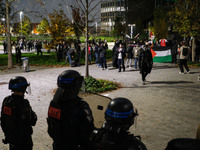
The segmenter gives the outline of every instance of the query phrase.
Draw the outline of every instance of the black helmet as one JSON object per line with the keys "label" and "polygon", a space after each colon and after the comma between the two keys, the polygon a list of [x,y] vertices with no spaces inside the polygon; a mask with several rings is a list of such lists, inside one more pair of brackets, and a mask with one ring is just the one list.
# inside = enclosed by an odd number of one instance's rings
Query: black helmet
{"label": "black helmet", "polygon": [[24,77],[20,76],[16,76],[16,77],[11,78],[9,82],[9,87],[8,88],[13,91],[21,92],[25,92],[27,87],[30,85]]}
{"label": "black helmet", "polygon": [[107,109],[105,113],[105,116],[106,122],[112,126],[113,125],[117,125],[123,127],[127,129],[134,123],[134,118],[138,115],[137,110],[138,109],[134,108],[130,100],[129,100],[125,98],[115,98],[109,103]]}
{"label": "black helmet", "polygon": [[80,89],[81,86],[83,81],[83,76],[80,75],[77,71],[73,70],[67,70],[63,72],[58,76],[57,83],[58,87],[65,89],[70,89],[75,88],[75,87]]}

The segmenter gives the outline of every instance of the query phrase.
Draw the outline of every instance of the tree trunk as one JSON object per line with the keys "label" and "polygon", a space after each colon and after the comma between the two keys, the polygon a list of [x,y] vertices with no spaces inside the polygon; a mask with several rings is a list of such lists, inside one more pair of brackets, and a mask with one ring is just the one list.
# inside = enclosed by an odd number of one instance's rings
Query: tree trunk
{"label": "tree trunk", "polygon": [[88,8],[89,10],[88,6],[89,8],[88,4],[88,0],[86,0],[86,17],[85,15],[86,19],[86,34],[85,49],[85,77],[88,77],[89,76],[89,72],[88,59],[88,31],[89,33],[88,28]]}
{"label": "tree trunk", "polygon": [[195,60],[195,49],[196,47],[195,42],[195,38],[193,36],[192,45],[192,62],[196,61]]}
{"label": "tree trunk", "polygon": [[10,5],[8,1],[9,0],[6,0],[6,30],[7,28],[6,32],[7,40],[7,44],[8,58],[8,66],[6,67],[11,68],[13,67],[12,56],[12,52],[11,41],[10,26],[10,22],[9,9]]}
{"label": "tree trunk", "polygon": [[[128,7],[128,0],[123,1],[126,3],[124,4],[125,10],[125,34],[129,35],[128,32],[128,10],[129,12]],[[129,42],[128,43],[128,39],[125,35],[126,43],[127,46]],[[131,34],[132,34],[132,33],[131,32]]]}

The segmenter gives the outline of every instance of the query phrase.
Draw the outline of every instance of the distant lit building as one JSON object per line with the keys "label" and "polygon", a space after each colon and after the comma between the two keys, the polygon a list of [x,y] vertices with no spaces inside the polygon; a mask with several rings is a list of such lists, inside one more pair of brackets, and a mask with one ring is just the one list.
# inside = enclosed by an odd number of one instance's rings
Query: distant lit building
{"label": "distant lit building", "polygon": [[113,26],[114,26],[116,18],[118,17],[122,23],[125,23],[125,15],[124,0],[103,0],[101,3],[101,30],[105,30],[110,32],[111,31]]}

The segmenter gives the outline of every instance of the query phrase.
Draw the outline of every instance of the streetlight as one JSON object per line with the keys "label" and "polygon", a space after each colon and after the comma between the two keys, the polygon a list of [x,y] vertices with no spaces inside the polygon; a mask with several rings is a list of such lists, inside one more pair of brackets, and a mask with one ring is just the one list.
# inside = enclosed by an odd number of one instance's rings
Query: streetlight
{"label": "streetlight", "polygon": [[97,35],[97,29],[98,25],[96,21],[96,37]]}
{"label": "streetlight", "polygon": [[20,16],[21,28],[21,38],[22,36],[22,17],[23,13],[24,12],[20,11]]}
{"label": "streetlight", "polygon": [[129,24],[127,25],[131,27],[131,40],[133,37],[133,27],[136,25],[134,24]]}
{"label": "streetlight", "polygon": [[1,19],[3,23],[4,27],[3,31],[4,29],[4,34],[6,38],[6,19],[5,18],[1,18]]}

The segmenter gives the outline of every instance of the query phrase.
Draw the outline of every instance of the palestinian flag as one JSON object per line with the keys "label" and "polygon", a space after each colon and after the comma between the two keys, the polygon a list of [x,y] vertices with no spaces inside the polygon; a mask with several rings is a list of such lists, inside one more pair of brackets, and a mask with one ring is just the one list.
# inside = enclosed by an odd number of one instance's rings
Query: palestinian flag
{"label": "palestinian flag", "polygon": [[152,51],[153,62],[161,62],[159,63],[167,62],[171,62],[172,60],[171,53],[171,49],[168,47],[163,47],[159,46],[159,47],[154,46],[153,48],[152,46],[151,53]]}

